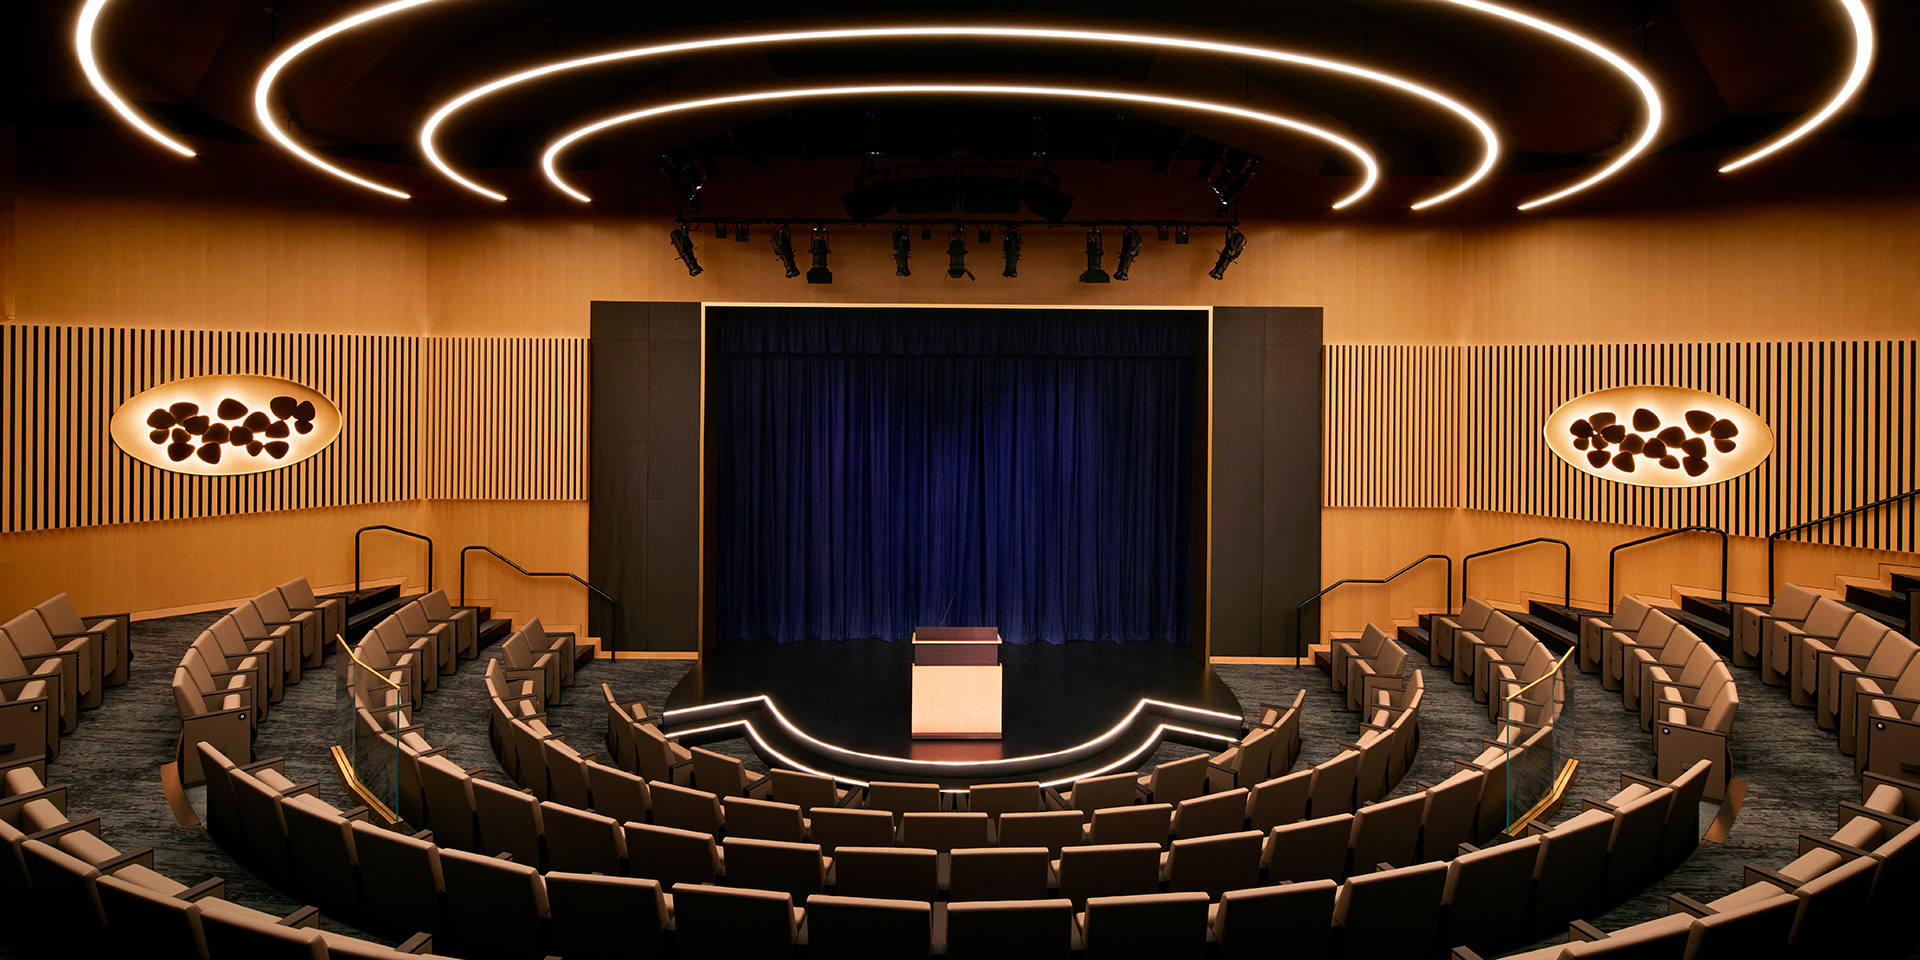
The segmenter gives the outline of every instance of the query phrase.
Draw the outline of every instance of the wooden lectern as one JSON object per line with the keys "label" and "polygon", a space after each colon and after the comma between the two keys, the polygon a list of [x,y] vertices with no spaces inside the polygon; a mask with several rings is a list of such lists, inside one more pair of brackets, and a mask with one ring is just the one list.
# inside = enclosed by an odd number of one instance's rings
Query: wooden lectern
{"label": "wooden lectern", "polygon": [[997,648],[1002,641],[995,627],[920,627],[913,633],[911,736],[916,739],[999,739],[1002,735],[1002,680]]}

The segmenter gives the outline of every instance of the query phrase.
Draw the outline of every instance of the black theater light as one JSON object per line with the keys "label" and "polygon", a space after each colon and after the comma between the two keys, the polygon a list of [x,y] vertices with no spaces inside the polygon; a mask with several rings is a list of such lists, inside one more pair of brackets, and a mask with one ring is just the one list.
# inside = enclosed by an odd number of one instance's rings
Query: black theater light
{"label": "black theater light", "polygon": [[1214,180],[1212,187],[1219,200],[1218,216],[1229,216],[1231,202],[1246,185],[1258,176],[1259,158],[1251,157],[1237,150],[1231,153],[1219,176]]}
{"label": "black theater light", "polygon": [[1101,264],[1103,256],[1103,243],[1101,234],[1097,228],[1091,228],[1086,234],[1086,245],[1087,268],[1079,277],[1081,283],[1108,283],[1111,279]]}
{"label": "black theater light", "polygon": [[981,227],[978,232],[978,242],[983,246],[991,243],[992,232],[990,227]]}
{"label": "black theater light", "polygon": [[1141,251],[1143,244],[1143,238],[1137,230],[1128,226],[1123,234],[1121,247],[1118,253],[1116,269],[1113,274],[1113,280],[1128,281],[1131,266]]}
{"label": "black theater light", "polygon": [[1026,207],[1035,215],[1049,221],[1059,221],[1066,217],[1074,202],[1074,196],[1061,190],[1058,176],[1035,170],[1021,188],[1021,198]]}
{"label": "black theater light", "polygon": [[1212,180],[1214,168],[1220,161],[1222,154],[1222,146],[1214,141],[1208,141],[1193,179],[1208,183]]}
{"label": "black theater light", "polygon": [[897,226],[893,232],[892,239],[893,256],[896,268],[896,276],[905,277],[910,276],[909,262],[910,248],[910,239],[908,229],[903,226]]}
{"label": "black theater light", "polygon": [[699,264],[695,255],[695,249],[691,240],[689,229],[683,226],[670,231],[670,243],[676,251],[678,258],[684,262],[687,267],[690,276],[699,276],[704,270]]}
{"label": "black theater light", "polygon": [[1177,244],[1188,244],[1190,241],[1190,227],[1182,225],[1174,227],[1174,242]]}
{"label": "black theater light", "polygon": [[790,279],[799,276],[800,271],[795,262],[795,252],[791,242],[790,231],[785,225],[777,226],[772,237],[772,246],[776,256],[782,263],[786,277]]}
{"label": "black theater light", "polygon": [[1154,173],[1164,175],[1168,174],[1172,165],[1177,159],[1188,138],[1188,134],[1175,130],[1170,130],[1163,144],[1160,155],[1152,169]]}
{"label": "black theater light", "polygon": [[1003,231],[1003,241],[1002,245],[1005,264],[1002,277],[1013,278],[1017,277],[1017,264],[1021,258],[1021,250],[1022,240],[1020,232],[1017,228],[1008,228]]}
{"label": "black theater light", "polygon": [[828,266],[829,249],[825,227],[815,227],[809,249],[812,263],[806,277],[808,284],[831,284],[833,278]]}
{"label": "black theater light", "polygon": [[947,272],[949,277],[957,279],[965,276],[972,277],[965,264],[966,250],[962,230],[955,228],[950,232],[950,243],[947,251],[950,259],[949,266]]}
{"label": "black theater light", "polygon": [[735,242],[748,242],[750,238],[749,235],[749,224],[743,221],[738,223],[734,235]]}
{"label": "black theater light", "polygon": [[1236,229],[1229,226],[1223,246],[1220,251],[1215,265],[1209,272],[1209,276],[1217,280],[1223,279],[1226,270],[1244,251],[1246,244],[1246,236]]}

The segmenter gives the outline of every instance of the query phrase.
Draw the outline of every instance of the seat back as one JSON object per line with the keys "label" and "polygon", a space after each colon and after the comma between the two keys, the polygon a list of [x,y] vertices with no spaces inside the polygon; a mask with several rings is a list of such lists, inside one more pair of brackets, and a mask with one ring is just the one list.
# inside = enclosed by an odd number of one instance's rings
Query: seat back
{"label": "seat back", "polygon": [[538,748],[544,760],[548,795],[552,799],[569,806],[584,808],[592,806],[590,788],[585,769],[585,759],[570,745],[561,739],[550,738],[538,741]]}
{"label": "seat back", "polygon": [[629,858],[629,872],[633,875],[657,880],[664,886],[711,883],[721,873],[721,861],[717,844],[711,834],[651,824],[629,822],[622,824]]}
{"label": "seat back", "polygon": [[911,812],[903,815],[900,842],[903,846],[926,848],[944,852],[957,848],[985,847],[993,844],[991,817],[984,813],[952,812]]}
{"label": "seat back", "polygon": [[699,747],[692,747],[694,781],[701,789],[722,797],[744,797],[749,775],[742,760]]}
{"label": "seat back", "polygon": [[1821,598],[1820,594],[1799,585],[1790,583],[1782,586],[1768,612],[1767,616],[1793,621],[1803,621]]}
{"label": "seat back", "polygon": [[1174,841],[1168,854],[1167,879],[1171,891],[1202,891],[1218,899],[1225,891],[1255,886],[1258,882],[1260,856],[1264,835],[1257,831],[1243,831],[1234,833]]}
{"label": "seat back", "polygon": [[949,901],[1020,900],[1044,900],[1049,886],[1049,850],[1045,847],[1035,846],[1025,847],[1003,846],[996,848],[973,848],[953,850],[950,857],[949,874]]}
{"label": "seat back", "polygon": [[1276,827],[1268,834],[1261,858],[1269,868],[1268,882],[1340,879],[1345,876],[1354,817],[1350,814],[1339,814]]}
{"label": "seat back", "polygon": [[842,846],[834,854],[835,891],[846,896],[909,899],[931,902],[938,894],[938,854],[931,849],[866,846]]}
{"label": "seat back", "polygon": [[1485,955],[1492,955],[1525,935],[1530,887],[1542,840],[1537,835],[1462,854],[1450,861],[1443,891],[1447,919],[1446,946],[1468,946]]}
{"label": "seat back", "polygon": [[245,957],[263,960],[326,960],[330,955],[320,930],[280,925],[273,916],[244,911],[220,910],[202,914],[201,921],[209,955],[213,957]]}
{"label": "seat back", "polygon": [[196,904],[111,875],[102,875],[95,882],[107,924],[108,942],[117,956],[153,957],[162,960],[204,960],[207,948],[200,907]]}
{"label": "seat back", "polygon": [[888,846],[893,844],[895,832],[892,815],[886,811],[838,808],[826,806],[812,809],[811,826],[812,839],[832,855],[841,846],[865,847]]}
{"label": "seat back", "polygon": [[713,793],[663,782],[655,782],[650,785],[650,795],[654,822],[665,826],[711,834],[719,833],[725,818],[718,797]]}
{"label": "seat back", "polygon": [[977,902],[953,901],[947,905],[947,960],[1000,960],[1015,956],[1037,960],[1069,960],[1074,938],[1073,903],[1065,899],[1033,899],[1020,901]]}
{"label": "seat back", "polygon": [[937,812],[940,808],[940,787],[931,783],[908,783],[875,781],[868,784],[867,805],[870,810],[884,810],[892,814],[895,824],[899,823],[902,815],[908,812]]}
{"label": "seat back", "polygon": [[930,960],[933,948],[931,906],[926,903],[836,895],[814,897],[807,903],[808,956],[835,960]]}
{"label": "seat back", "polygon": [[518,863],[538,867],[541,863],[542,844],[544,825],[540,815],[540,801],[531,794],[477,778],[471,781],[475,811],[479,829],[480,850],[488,854],[510,853]]}
{"label": "seat back", "polygon": [[1094,812],[1089,838],[1091,844],[1151,843],[1159,847],[1166,846],[1171,827],[1173,805],[1166,803],[1154,803],[1138,806],[1105,808]]}
{"label": "seat back", "polygon": [[556,955],[587,960],[612,960],[619,959],[650,960],[666,956],[662,939],[670,921],[670,912],[660,884],[649,879],[550,871],[545,878]]}
{"label": "seat back", "polygon": [[987,813],[997,823],[1002,813],[1035,812],[1043,810],[1041,786],[1037,781],[977,785],[970,787],[967,796],[967,810],[975,812]]}
{"label": "seat back", "polygon": [[1353,809],[1354,791],[1362,758],[1360,751],[1349,749],[1313,767],[1310,789],[1309,814],[1319,817],[1348,812]]}
{"label": "seat back", "polygon": [[550,801],[540,803],[540,819],[544,832],[548,869],[553,871],[617,875],[621,873],[621,852],[624,847],[624,836],[620,822],[608,816]]}
{"label": "seat back", "polygon": [[1370,869],[1381,862],[1403,867],[1419,861],[1421,828],[1427,802],[1425,794],[1409,794],[1392,800],[1360,807],[1355,813],[1352,831],[1349,841],[1355,871]]}
{"label": "seat back", "polygon": [[1426,799],[1422,820],[1421,861],[1449,859],[1457,854],[1459,844],[1478,842],[1477,816],[1481,793],[1486,774],[1481,770],[1467,769],[1458,772],[1425,791],[1423,795]]}
{"label": "seat back", "polygon": [[676,930],[676,955],[684,957],[785,957],[791,953],[799,931],[790,896],[780,892],[718,887],[705,884],[679,883],[671,886]]}
{"label": "seat back", "polygon": [[651,807],[650,789],[645,779],[629,772],[592,761],[585,761],[582,766],[585,771],[595,810],[620,822],[645,822]]}
{"label": "seat back", "polygon": [[1311,768],[1298,771],[1256,784],[1249,791],[1247,817],[1251,828],[1264,831],[1306,818],[1315,770]]}
{"label": "seat back", "polygon": [[1814,636],[1838,636],[1854,615],[1854,609],[1827,597],[1821,597],[1814,604],[1800,628],[1802,633]]}
{"label": "seat back", "polygon": [[1158,889],[1160,847],[1149,842],[1082,846],[1063,849],[1059,860],[1058,895],[1083,905],[1089,898],[1151,893]]}
{"label": "seat back", "polygon": [[44,656],[54,654],[59,648],[45,622],[37,610],[29,609],[4,623],[4,629],[22,656]]}
{"label": "seat back", "polygon": [[1205,785],[1205,777],[1209,756],[1205,754],[1195,754],[1181,759],[1157,764],[1149,776],[1148,789],[1154,802],[1171,804],[1202,795]]}
{"label": "seat back", "polygon": [[434,843],[359,821],[350,822],[365,897],[362,923],[366,928],[390,937],[403,938],[437,925],[444,882],[440,858],[442,849]]}
{"label": "seat back", "polygon": [[1181,801],[1175,810],[1173,818],[1173,832],[1181,838],[1186,839],[1235,832],[1244,828],[1250,791],[1243,787]]}
{"label": "seat back", "polygon": [[799,805],[805,814],[815,807],[834,807],[839,799],[838,788],[830,777],[779,768],[772,768],[769,774],[771,778],[771,799]]}
{"label": "seat back", "polygon": [[1344,957],[1410,957],[1432,953],[1442,911],[1442,894],[1449,865],[1436,862],[1356,875],[1346,881],[1335,898],[1334,920],[1342,929],[1341,952]]}
{"label": "seat back", "polygon": [[356,873],[357,856],[348,822],[339,812],[329,807],[299,803],[281,803],[295,887],[308,901],[336,915],[357,916],[359,900]]}
{"label": "seat back", "polygon": [[1205,893],[1175,893],[1097,897],[1088,901],[1085,917],[1086,956],[1091,960],[1110,957],[1199,958],[1205,955],[1209,900]]}
{"label": "seat back", "polygon": [[1305,957],[1322,957],[1328,954],[1334,903],[1339,885],[1330,879],[1228,890],[1222,895],[1211,922],[1221,960],[1267,960],[1275,955],[1275,944],[1285,944],[1287,954]]}
{"label": "seat back", "polygon": [[1550,933],[1571,920],[1589,916],[1598,908],[1605,871],[1608,842],[1612,834],[1613,822],[1610,817],[1587,817],[1583,814],[1541,835],[1539,856],[1535,863],[1532,929],[1538,935]]}
{"label": "seat back", "polygon": [[789,894],[796,903],[805,905],[810,897],[823,891],[827,880],[827,863],[817,844],[729,837],[722,843],[729,885],[756,889],[780,891]]}
{"label": "seat back", "polygon": [[805,839],[807,828],[802,809],[796,804],[757,800],[740,797],[723,797],[721,803],[729,837],[738,837],[778,841],[799,842]]}
{"label": "seat back", "polygon": [[1107,807],[1132,805],[1138,798],[1137,784],[1134,775],[1130,773],[1117,774],[1074,780],[1068,795],[1073,806],[1089,818],[1095,810]]}
{"label": "seat back", "polygon": [[438,622],[450,620],[455,614],[443,588],[437,588],[420,596],[416,602],[420,604],[424,613],[428,619]]}
{"label": "seat back", "polygon": [[1084,841],[1084,823],[1078,810],[1008,813],[1000,817],[998,830],[1000,843],[1004,846],[1017,847],[1035,846],[1047,848],[1053,856],[1058,856],[1063,848],[1081,845]]}

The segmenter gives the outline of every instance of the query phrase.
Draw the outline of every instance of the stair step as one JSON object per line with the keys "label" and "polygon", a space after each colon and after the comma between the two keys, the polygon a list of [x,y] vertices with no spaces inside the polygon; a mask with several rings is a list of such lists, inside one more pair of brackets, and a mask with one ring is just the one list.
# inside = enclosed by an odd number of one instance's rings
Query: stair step
{"label": "stair step", "polygon": [[1893,572],[1891,576],[1891,587],[1896,590],[1911,592],[1920,589],[1920,575],[1897,572]]}
{"label": "stair step", "polygon": [[1861,585],[1849,585],[1845,592],[1845,601],[1903,619],[1908,615],[1910,599],[1909,592]]}
{"label": "stair step", "polygon": [[345,639],[349,645],[356,643],[388,616],[413,601],[414,597],[403,597],[395,596],[382,603],[368,607],[358,613],[350,614],[347,625]]}
{"label": "stair step", "polygon": [[1843,599],[1839,602],[1848,607],[1865,614],[1895,629],[1905,635],[1907,623],[1904,610],[1900,615],[1891,614],[1877,608],[1868,606],[1849,599]]}
{"label": "stair step", "polygon": [[1581,619],[1588,616],[1603,617],[1610,616],[1610,611],[1550,603],[1536,600],[1529,603],[1529,612],[1539,618],[1557,624],[1570,635],[1577,637]]}
{"label": "stair step", "polygon": [[482,621],[479,628],[477,638],[477,647],[482,649],[511,635],[513,631],[511,620],[500,618],[489,618]]}
{"label": "stair step", "polygon": [[1548,647],[1556,656],[1577,644],[1578,636],[1577,632],[1568,629],[1556,621],[1530,612],[1509,611],[1508,615],[1526,627],[1534,636]]}
{"label": "stair step", "polygon": [[1731,631],[1729,627],[1679,607],[1654,607],[1658,610],[1677,621],[1690,630],[1716,650],[1724,654],[1729,649]]}
{"label": "stair step", "polygon": [[1681,609],[1715,623],[1723,628],[1731,630],[1733,603],[1721,601],[1716,597],[1709,597],[1696,594],[1682,593]]}
{"label": "stair step", "polygon": [[401,595],[399,584],[390,584],[385,586],[371,587],[358,591],[350,591],[329,595],[347,598],[347,614],[351,617],[389,602]]}
{"label": "stair step", "polygon": [[1410,651],[1424,654],[1429,650],[1431,643],[1431,636],[1429,627],[1424,623],[1420,625],[1402,625],[1398,627],[1396,639],[1404,646],[1408,647]]}

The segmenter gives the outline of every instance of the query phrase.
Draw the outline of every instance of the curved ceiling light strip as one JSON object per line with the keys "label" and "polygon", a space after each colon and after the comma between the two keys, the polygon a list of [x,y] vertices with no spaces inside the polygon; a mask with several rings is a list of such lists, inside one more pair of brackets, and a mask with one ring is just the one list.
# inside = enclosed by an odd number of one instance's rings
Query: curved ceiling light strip
{"label": "curved ceiling light strip", "polygon": [[506,76],[467,91],[435,110],[420,130],[419,143],[426,160],[441,173],[467,189],[499,201],[508,197],[462,175],[441,157],[436,145],[437,132],[453,115],[475,101],[512,86],[557,73],[609,63],[698,50],[818,40],[953,37],[1056,40],[1168,47],[1278,62],[1331,71],[1380,83],[1419,96],[1461,117],[1476,130],[1483,143],[1482,160],[1470,174],[1451,188],[1413,203],[1412,209],[1423,209],[1453,198],[1489,176],[1497,163],[1501,146],[1491,125],[1474,110],[1437,91],[1399,77],[1341,62],[1265,48],[1155,35],[1022,27],[882,27],[747,35],[632,48],[552,63]]}
{"label": "curved ceiling light strip", "polygon": [[305,148],[280,129],[273,116],[269,105],[271,89],[278,76],[297,58],[316,45],[336,35],[389,15],[436,1],[432,0],[395,0],[389,3],[366,10],[336,22],[303,38],[285,50],[268,65],[257,81],[254,94],[254,108],[259,125],[282,147],[306,162],[336,177],[399,199],[410,199],[410,193],[359,176],[332,164]]}
{"label": "curved ceiling light strip", "polygon": [[119,115],[142,134],[183,157],[193,157],[197,155],[192,148],[169,136],[128,103],[112,88],[99,68],[93,49],[93,35],[99,18],[110,0],[86,0],[79,14],[74,35],[75,54],[91,87]]}
{"label": "curved ceiling light strip", "polygon": [[1663,120],[1663,107],[1657,90],[1649,78],[1623,58],[1600,44],[1568,29],[1503,6],[1481,0],[1435,0],[1464,7],[1512,21],[1545,33],[1578,47],[1606,63],[1625,76],[1637,87],[1645,103],[1647,118],[1640,136],[1630,147],[1593,175],[1555,192],[1526,200],[1519,205],[1519,210],[1529,210],[1558,200],[1584,190],[1612,176],[1627,164],[1648,150]]}
{"label": "curved ceiling light strip", "polygon": [[558,154],[580,139],[619,125],[676,112],[760,101],[857,95],[936,94],[1045,96],[1073,99],[1103,99],[1209,112],[1267,123],[1312,136],[1347,151],[1363,165],[1366,174],[1360,187],[1331,206],[1339,210],[1359,200],[1373,189],[1380,176],[1377,163],[1365,148],[1328,130],[1288,118],[1224,104],[1093,88],[974,84],[911,84],[899,85],[842,86],[792,90],[774,90],[671,103],[609,117],[566,132],[553,142],[541,156],[541,167],[548,180],[565,193],[584,203],[592,199],[572,186],[556,169]]}
{"label": "curved ceiling light strip", "polygon": [[1780,150],[1803,137],[1827,120],[1855,95],[1868,75],[1875,54],[1875,36],[1870,16],[1861,0],[1839,0],[1849,15],[1855,37],[1853,67],[1843,85],[1822,109],[1766,141],[1759,147],[1719,168],[1719,173],[1731,172]]}

